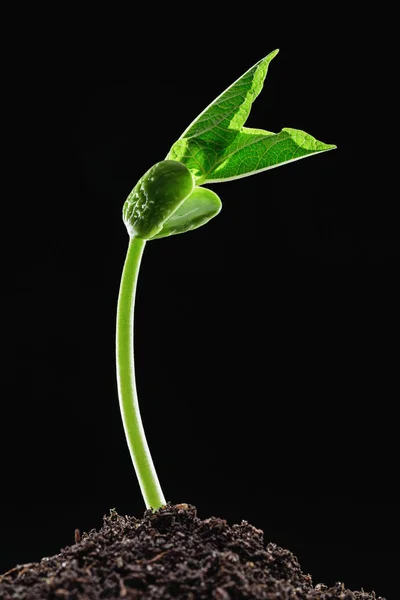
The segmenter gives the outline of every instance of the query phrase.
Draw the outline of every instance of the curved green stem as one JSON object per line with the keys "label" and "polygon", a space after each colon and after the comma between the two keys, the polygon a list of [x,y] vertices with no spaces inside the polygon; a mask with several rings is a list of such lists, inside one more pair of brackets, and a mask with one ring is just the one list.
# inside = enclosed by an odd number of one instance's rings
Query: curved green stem
{"label": "curved green stem", "polygon": [[137,280],[142,256],[146,241],[138,238],[131,238],[123,270],[118,301],[116,335],[116,354],[118,390],[121,413],[126,437],[131,456],[145,503],[147,508],[157,509],[166,503],[155,469],[148,446],[140,414],[136,388],[134,362],[134,345],[133,341],[134,325],[134,311]]}

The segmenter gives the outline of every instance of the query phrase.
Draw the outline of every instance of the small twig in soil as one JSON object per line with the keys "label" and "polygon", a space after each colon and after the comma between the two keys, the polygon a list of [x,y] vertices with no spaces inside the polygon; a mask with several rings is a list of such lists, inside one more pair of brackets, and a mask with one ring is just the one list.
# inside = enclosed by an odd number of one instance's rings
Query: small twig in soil
{"label": "small twig in soil", "polygon": [[35,563],[25,563],[27,564],[18,565],[9,570],[1,575],[0,576],[0,583],[4,578],[8,577],[13,574],[17,571],[20,571],[17,576],[17,578],[21,576],[21,575],[32,567],[35,566]]}

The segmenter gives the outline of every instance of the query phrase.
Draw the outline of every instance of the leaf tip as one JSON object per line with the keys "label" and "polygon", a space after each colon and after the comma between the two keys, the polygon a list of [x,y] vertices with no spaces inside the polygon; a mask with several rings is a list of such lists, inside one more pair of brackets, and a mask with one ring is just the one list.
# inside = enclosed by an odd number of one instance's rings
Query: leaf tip
{"label": "leaf tip", "polygon": [[255,66],[266,65],[268,69],[268,67],[269,63],[272,61],[279,52],[279,48],[272,51],[257,62]]}
{"label": "leaf tip", "polygon": [[336,149],[337,147],[336,145],[332,144],[327,144],[323,142],[316,140],[316,145],[315,149],[317,153],[320,152],[324,152]]}
{"label": "leaf tip", "polygon": [[265,58],[269,60],[267,61],[271,61],[279,52],[281,50],[278,48],[268,54]]}

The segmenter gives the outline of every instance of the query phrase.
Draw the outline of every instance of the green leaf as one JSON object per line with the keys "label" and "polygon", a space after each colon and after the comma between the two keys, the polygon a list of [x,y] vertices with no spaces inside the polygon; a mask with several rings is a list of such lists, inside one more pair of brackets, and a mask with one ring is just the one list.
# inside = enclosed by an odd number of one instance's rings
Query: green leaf
{"label": "green leaf", "polygon": [[177,234],[184,233],[190,230],[195,229],[203,225],[218,214],[222,208],[222,204],[220,199],[216,193],[206,188],[199,187],[195,187],[192,193],[164,223],[161,231],[150,239],[157,239]]}
{"label": "green leaf", "polygon": [[244,128],[252,103],[261,91],[268,69],[269,64],[279,51],[275,50],[251,68],[206,108],[188,128],[171,148],[168,157],[186,165],[193,175],[198,186],[208,182],[219,182],[247,176],[315,154],[336,148],[336,146],[323,143],[301,130],[285,128],[279,133],[273,133],[259,129]]}
{"label": "green leaf", "polygon": [[209,182],[216,183],[236,179],[247,176],[304,158],[311,155],[327,151],[337,147],[319,141],[310,135],[303,131],[285,127],[281,132],[276,134],[256,129],[243,128],[231,145],[219,155],[211,170],[205,174],[204,179],[201,183]]}
{"label": "green leaf", "polygon": [[214,100],[187,128],[176,143],[172,147],[167,158],[184,163],[193,173],[195,177],[202,177],[205,172],[209,171],[219,153],[233,142],[249,115],[252,104],[261,91],[271,61],[277,54],[279,50],[275,50],[258,62]]}

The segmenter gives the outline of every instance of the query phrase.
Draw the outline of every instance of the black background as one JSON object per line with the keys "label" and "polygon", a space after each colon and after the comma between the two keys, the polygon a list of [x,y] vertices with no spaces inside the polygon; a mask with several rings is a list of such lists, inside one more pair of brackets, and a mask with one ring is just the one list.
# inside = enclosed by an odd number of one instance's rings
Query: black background
{"label": "black background", "polygon": [[[2,125],[12,133],[7,152],[10,187],[4,199],[3,377],[0,571],[56,553],[72,542],[74,529],[98,528],[109,509],[140,516],[144,508],[122,431],[115,380],[114,341],[117,294],[128,238],[121,217],[122,203],[142,173],[166,155],[172,143],[205,106],[261,57],[280,47],[247,125],[277,131],[286,126],[302,129],[339,149],[248,178],[213,186],[223,201],[222,213],[205,227],[185,235],[147,243],[140,275],[136,313],[136,370],[142,414],[153,457],[168,501],[195,503],[200,517],[222,516],[232,523],[245,519],[264,530],[266,538],[292,550],[316,583],[342,581],[347,586],[394,598],[395,571],[398,559],[397,434],[395,410],[398,399],[398,272],[400,253],[397,198],[386,177],[390,87],[384,75],[385,49],[366,33],[373,21],[334,19],[332,15],[294,15],[283,24],[247,25],[243,34],[220,18],[195,28],[195,18],[175,9],[164,16],[157,14],[132,22],[119,15],[116,24],[80,23],[80,16],[52,16],[52,28],[31,29],[28,15],[18,40],[25,40],[19,55],[16,42],[9,46],[7,104]],[[176,15],[191,22],[190,32],[183,34]]]}

